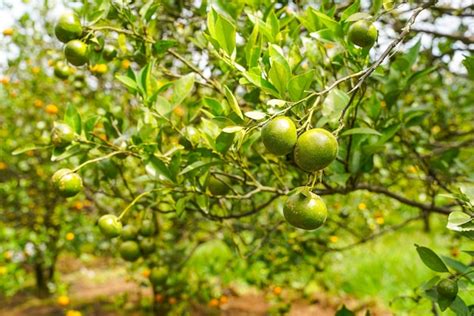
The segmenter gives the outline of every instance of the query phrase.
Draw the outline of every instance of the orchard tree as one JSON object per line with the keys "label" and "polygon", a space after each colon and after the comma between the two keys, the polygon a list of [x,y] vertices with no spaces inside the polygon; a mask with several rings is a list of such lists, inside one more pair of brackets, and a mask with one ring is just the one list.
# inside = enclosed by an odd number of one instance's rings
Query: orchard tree
{"label": "orchard tree", "polygon": [[[116,240],[114,244],[125,260],[148,266],[155,295],[167,295],[168,303],[155,308],[173,308],[177,291],[203,293],[182,272],[186,262],[201,243],[219,236],[248,261],[261,260],[271,272],[261,284],[267,284],[269,277],[299,263],[314,265],[314,273],[325,267],[329,253],[352,248],[418,220],[429,230],[431,214],[450,215],[449,227],[461,232],[458,238],[472,238],[472,206],[463,191],[471,185],[473,165],[473,93],[474,62],[471,55],[473,40],[467,32],[472,7],[456,8],[432,1],[412,1],[402,4],[395,1],[258,1],[103,1],[85,1],[76,12],[66,12],[59,17],[53,31],[64,54],[57,75],[70,68],[93,74],[103,74],[99,92],[109,96],[126,94],[121,103],[70,107],[52,133],[53,157],[67,158],[71,163],[67,170],[58,167],[53,179],[59,195],[72,196],[82,191],[108,211],[97,220],[104,237]],[[429,281],[420,296],[437,303],[442,310],[449,307],[459,314],[469,314],[461,293],[472,283],[469,262],[461,272],[457,261],[446,263],[427,247],[416,247],[425,265],[446,276]],[[351,197],[359,191],[369,192],[370,200],[379,201],[380,195],[392,201],[385,216],[393,219],[390,225],[377,227],[368,217],[361,215]],[[338,248],[329,244],[329,236],[342,229],[350,236],[349,243]],[[457,34],[438,31],[442,18],[449,16],[460,24]],[[410,208],[410,215],[392,214]],[[461,55],[464,63],[456,63]]]}
{"label": "orchard tree", "polygon": [[[38,295],[44,297],[57,292],[57,260],[63,250],[79,255],[89,244],[94,243],[93,220],[98,215],[88,216],[97,206],[92,207],[93,201],[83,194],[68,200],[64,198],[75,194],[82,181],[75,175],[69,175],[55,187],[50,177],[59,168],[63,170],[69,166],[60,164],[72,150],[70,143],[76,139],[76,131],[70,128],[71,122],[62,122],[63,114],[73,111],[78,103],[85,112],[89,108],[82,104],[98,102],[104,107],[113,99],[88,86],[100,84],[97,79],[85,78],[84,71],[77,70],[65,63],[61,54],[56,51],[55,39],[46,35],[54,26],[37,17],[45,17],[50,7],[35,3],[33,12],[27,12],[20,17],[14,28],[4,30],[0,48],[8,55],[8,68],[2,71],[0,91],[1,100],[0,133],[2,139],[0,149],[0,268],[0,292],[9,296],[30,284],[27,272],[32,272]],[[61,149],[67,146],[70,151],[63,156]],[[58,148],[51,157],[50,150],[54,148]],[[87,251],[93,251],[99,248],[95,245]],[[121,96],[117,95],[114,99],[119,102]],[[72,159],[76,165],[81,161]]]}

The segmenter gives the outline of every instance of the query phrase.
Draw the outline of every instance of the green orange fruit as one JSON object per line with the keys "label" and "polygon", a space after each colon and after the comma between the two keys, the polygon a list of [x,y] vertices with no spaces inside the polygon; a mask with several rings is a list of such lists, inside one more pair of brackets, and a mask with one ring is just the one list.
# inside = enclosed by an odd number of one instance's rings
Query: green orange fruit
{"label": "green orange fruit", "polygon": [[327,130],[319,128],[315,128],[307,131],[298,137],[294,151],[294,159],[297,165],[302,169],[308,172],[312,172],[320,170],[328,166],[337,157],[338,147],[337,139]]}
{"label": "green orange fruit", "polygon": [[320,227],[325,223],[327,216],[327,209],[323,200],[317,195],[308,191],[306,192],[297,192],[289,196],[284,206],[284,216],[288,223],[295,227],[306,230],[314,230]]}
{"label": "green orange fruit", "polygon": [[267,150],[272,153],[276,155],[285,155],[291,152],[297,140],[297,133],[295,125],[291,119],[285,116],[281,116],[273,119],[268,123],[264,126],[261,133],[263,142]]}
{"label": "green orange fruit", "polygon": [[81,66],[87,63],[89,58],[89,52],[88,45],[83,42],[79,40],[73,40],[68,42],[65,46],[64,51],[65,56],[68,62],[76,66]]}
{"label": "green orange fruit", "polygon": [[71,72],[71,70],[69,66],[68,66],[63,62],[57,62],[54,67],[54,75],[60,79],[66,79],[70,76]]}
{"label": "green orange fruit", "polygon": [[153,253],[155,250],[155,242],[153,238],[148,237],[140,240],[139,244],[141,251],[144,255],[147,255]]}
{"label": "green orange fruit", "polygon": [[365,48],[373,46],[377,38],[378,32],[376,27],[370,22],[366,20],[359,20],[350,26],[348,33],[348,37],[349,41],[358,46]]}
{"label": "green orange fruit", "polygon": [[140,235],[147,237],[152,236],[155,232],[155,225],[153,221],[148,219],[144,219],[146,220],[143,220],[140,226],[140,231],[139,229]]}
{"label": "green orange fruit", "polygon": [[140,249],[138,243],[135,241],[126,241],[121,244],[119,248],[119,252],[121,256],[124,260],[132,262],[137,260],[141,255]]}
{"label": "green orange fruit", "polygon": [[214,174],[210,174],[207,180],[207,187],[212,195],[225,195],[229,192],[230,188],[230,183],[228,177],[221,175]]}
{"label": "green orange fruit", "polygon": [[52,180],[53,178],[53,183],[56,189],[62,196],[67,197],[71,197],[76,195],[82,190],[83,186],[82,182],[82,178],[77,174],[68,169],[60,169],[53,175]]}
{"label": "green orange fruit", "polygon": [[59,147],[64,147],[69,145],[75,138],[75,133],[73,129],[68,125],[63,123],[55,123],[51,133],[51,142],[54,146]]}
{"label": "green orange fruit", "polygon": [[72,40],[77,39],[81,36],[82,32],[82,28],[79,17],[75,14],[71,12],[61,15],[56,24],[54,29],[56,37],[62,42],[66,43]]}
{"label": "green orange fruit", "polygon": [[155,286],[162,284],[165,282],[168,275],[168,269],[164,267],[153,267],[151,271],[149,277],[149,279],[152,285]]}
{"label": "green orange fruit", "polygon": [[440,296],[444,298],[452,300],[453,299],[457,296],[458,290],[458,286],[456,281],[455,280],[447,279],[443,279],[437,284],[436,288],[439,295]]}
{"label": "green orange fruit", "polygon": [[122,240],[126,241],[127,240],[134,240],[136,239],[138,235],[138,231],[137,227],[131,224],[128,224],[123,227],[120,235]]}
{"label": "green orange fruit", "polygon": [[115,47],[111,45],[105,45],[103,49],[102,54],[103,58],[107,61],[110,61],[114,59],[117,55],[117,51]]}
{"label": "green orange fruit", "polygon": [[59,185],[59,181],[63,175],[68,174],[66,173],[71,173],[72,171],[71,169],[63,168],[58,170],[53,174],[52,178],[52,182],[55,187],[56,187]]}
{"label": "green orange fruit", "polygon": [[112,214],[107,214],[99,218],[98,223],[99,228],[104,235],[109,238],[118,237],[121,233],[122,228],[122,224],[118,217]]}

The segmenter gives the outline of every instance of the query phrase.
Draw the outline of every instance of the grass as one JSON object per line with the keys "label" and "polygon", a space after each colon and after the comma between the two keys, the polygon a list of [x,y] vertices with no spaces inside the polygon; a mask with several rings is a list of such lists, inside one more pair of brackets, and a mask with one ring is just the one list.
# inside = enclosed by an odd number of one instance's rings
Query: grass
{"label": "grass", "polygon": [[[386,235],[377,240],[341,253],[335,254],[331,257],[332,262],[322,277],[321,281],[328,286],[330,292],[339,295],[347,294],[362,299],[376,300],[393,310],[398,312],[397,315],[423,315],[421,313],[429,311],[430,303],[419,305],[408,299],[401,299],[402,296],[413,296],[415,288],[437,274],[424,266],[418,256],[414,244],[425,245],[441,255],[449,255],[449,248],[452,244],[452,238],[453,234],[448,232],[445,227],[446,217],[441,218],[433,218],[433,228],[431,233],[424,233],[420,223],[414,223],[400,231]],[[474,297],[470,294],[463,297],[466,303],[472,302]],[[461,255],[460,260],[468,263],[469,255]]]}

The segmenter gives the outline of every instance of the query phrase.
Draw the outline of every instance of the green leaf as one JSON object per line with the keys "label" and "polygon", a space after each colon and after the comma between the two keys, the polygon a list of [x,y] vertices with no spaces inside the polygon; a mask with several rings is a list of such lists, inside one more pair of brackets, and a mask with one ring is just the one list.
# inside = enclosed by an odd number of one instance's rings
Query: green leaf
{"label": "green leaf", "polygon": [[156,54],[160,54],[166,52],[168,49],[173,47],[177,45],[177,42],[174,40],[158,40],[153,46],[154,51]]}
{"label": "green leaf", "polygon": [[464,61],[463,59],[463,64],[465,67],[468,73],[469,78],[472,80],[474,80],[474,56],[465,56]]}
{"label": "green leaf", "polygon": [[401,126],[402,125],[398,123],[394,123],[396,124],[391,125],[383,130],[381,138],[378,140],[377,145],[381,145],[385,143],[393,137],[397,133]]}
{"label": "green leaf", "polygon": [[260,120],[264,119],[266,116],[267,115],[263,112],[259,111],[249,111],[244,113],[245,116],[253,120],[259,121]]}
{"label": "green leaf", "polygon": [[59,147],[54,148],[52,153],[51,160],[52,161],[58,161],[66,159],[75,155],[82,151],[82,150],[79,144],[75,144],[65,148],[57,148]]}
{"label": "green leaf", "polygon": [[335,316],[355,316],[355,314],[351,311],[349,309],[348,310],[344,304],[336,313]]}
{"label": "green leaf", "polygon": [[21,154],[26,152],[29,151],[39,150],[40,149],[47,148],[50,146],[42,146],[34,144],[27,144],[16,149],[11,153],[13,156]]}
{"label": "green leaf", "polygon": [[424,283],[420,286],[420,289],[424,291],[432,289],[438,282],[440,279],[440,277],[438,276],[434,276],[429,280]]}
{"label": "green leaf", "polygon": [[148,63],[145,67],[141,69],[138,75],[138,84],[140,88],[140,90],[144,92],[143,94],[145,98],[149,94],[153,92],[151,90],[150,92],[151,83],[150,85],[151,76],[151,72],[153,68],[154,64],[154,60],[153,62]]}
{"label": "green leaf", "polygon": [[311,85],[314,79],[316,71],[312,70],[307,72],[294,76],[290,79],[288,86],[288,90],[291,101],[297,101],[304,97],[304,96]]}
{"label": "green leaf", "polygon": [[242,73],[245,79],[259,88],[263,90],[263,91],[276,97],[279,97],[278,90],[268,81],[263,78],[262,77],[260,71],[257,66],[256,67]]}
{"label": "green leaf", "polygon": [[365,134],[376,135],[381,136],[382,134],[375,130],[371,128],[354,128],[344,131],[341,135],[341,136],[345,136],[357,134]]}
{"label": "green leaf", "polygon": [[350,16],[356,13],[360,10],[360,0],[355,0],[357,1],[353,1],[353,3],[342,12],[341,16],[341,20],[343,21],[347,19]]}
{"label": "green leaf", "polygon": [[270,30],[274,41],[280,30],[280,25],[279,21],[277,17],[273,11],[272,10],[268,16],[267,15],[267,19],[266,23]]}
{"label": "green leaf", "polygon": [[442,256],[443,261],[450,267],[458,272],[462,274],[466,272],[469,268],[468,266],[461,262],[450,257],[444,256]]}
{"label": "green leaf", "polygon": [[339,23],[332,18],[321,12],[317,10],[313,9],[312,11],[325,26],[335,33],[337,33],[340,28],[340,27]]}
{"label": "green leaf", "polygon": [[426,247],[419,246],[415,244],[416,248],[417,251],[420,258],[427,267],[434,271],[439,272],[449,272],[449,271],[445,264],[442,260],[435,252],[430,249]]}
{"label": "green leaf", "polygon": [[221,49],[222,48],[230,57],[233,53],[235,48],[236,33],[236,29],[233,23],[220,14],[213,8],[212,8],[208,14],[208,18],[207,20],[209,33],[213,39],[215,39]]}
{"label": "green leaf", "polygon": [[470,312],[469,308],[463,300],[458,296],[457,296],[454,301],[450,304],[449,308],[454,312],[456,316],[467,316],[472,315],[472,311]]}
{"label": "green leaf", "polygon": [[81,134],[82,127],[81,124],[81,118],[79,113],[73,104],[69,104],[66,109],[66,111],[64,117],[64,122],[72,128],[77,134]]}
{"label": "green leaf", "polygon": [[228,87],[225,84],[224,87],[226,98],[231,109],[242,119],[243,119],[243,115],[237,101],[235,97]]}
{"label": "green leaf", "polygon": [[344,91],[337,89],[332,89],[328,94],[328,95],[323,103],[321,112],[324,117],[329,121],[327,122],[335,123],[339,118],[340,114],[343,109],[348,103],[350,98]]}
{"label": "green leaf", "polygon": [[121,75],[117,75],[116,78],[118,80],[121,82],[130,89],[134,91],[136,91],[138,90],[138,86],[135,80],[131,79],[130,77]]}
{"label": "green leaf", "polygon": [[181,104],[189,95],[194,87],[195,77],[194,73],[191,73],[184,76],[173,83],[173,92],[170,99],[170,104],[174,107]]}
{"label": "green leaf", "polygon": [[349,16],[346,20],[346,22],[353,22],[361,20],[370,20],[372,17],[373,16],[367,13],[362,12],[358,12]]}
{"label": "green leaf", "polygon": [[222,132],[227,133],[235,133],[242,130],[245,127],[239,126],[228,126],[224,128],[223,127]]}
{"label": "green leaf", "polygon": [[152,177],[158,180],[162,181],[166,180],[171,181],[173,181],[173,177],[167,166],[161,160],[154,156],[150,156],[147,163],[145,165],[145,169],[148,174]]}
{"label": "green leaf", "polygon": [[408,69],[412,67],[415,63],[418,58],[421,45],[421,40],[418,40],[417,43],[410,48],[405,56],[406,59],[408,63]]}
{"label": "green leaf", "polygon": [[184,213],[186,205],[189,200],[189,197],[185,197],[178,199],[175,206],[176,211],[176,215],[179,217]]}
{"label": "green leaf", "polygon": [[217,100],[213,98],[205,97],[202,100],[203,104],[208,108],[209,108],[212,113],[213,114],[219,116],[217,115],[222,115],[225,111],[225,109],[223,105]]}
{"label": "green leaf", "polygon": [[276,87],[282,97],[285,94],[288,87],[288,83],[291,76],[291,70],[289,64],[285,58],[281,53],[281,48],[276,45],[271,45],[269,49],[270,62],[271,66],[268,75],[270,82]]}
{"label": "green leaf", "polygon": [[454,299],[443,297],[438,296],[438,304],[440,308],[440,310],[444,312],[449,306],[453,303]]}
{"label": "green leaf", "polygon": [[461,230],[460,226],[467,223],[472,221],[472,217],[469,215],[463,212],[459,211],[454,211],[449,214],[447,228],[451,230],[457,231],[461,231]]}
{"label": "green leaf", "polygon": [[259,32],[259,24],[255,24],[255,25],[252,32],[250,36],[247,40],[247,42],[244,49],[245,50],[245,54],[247,66],[248,69],[255,67],[258,65],[258,60],[260,56],[261,50],[261,40],[257,41],[258,36]]}
{"label": "green leaf", "polygon": [[86,120],[84,124],[84,133],[86,138],[88,139],[92,139],[92,137],[91,133],[93,130],[95,126],[100,119],[101,117],[97,115],[94,115]]}
{"label": "green leaf", "polygon": [[173,109],[173,107],[167,99],[161,96],[157,96],[156,102],[154,106],[155,110],[160,114],[164,116],[165,116],[170,113]]}
{"label": "green leaf", "polygon": [[221,132],[216,139],[215,144],[216,150],[221,153],[224,153],[228,151],[231,146],[233,142],[235,137],[235,133],[229,133]]}
{"label": "green leaf", "polygon": [[185,167],[179,174],[179,175],[183,175],[189,172],[205,167],[207,167],[218,164],[220,162],[216,161],[207,162],[203,161],[197,161]]}
{"label": "green leaf", "polygon": [[380,10],[382,6],[382,0],[373,0],[372,3],[371,11],[375,14],[377,14]]}

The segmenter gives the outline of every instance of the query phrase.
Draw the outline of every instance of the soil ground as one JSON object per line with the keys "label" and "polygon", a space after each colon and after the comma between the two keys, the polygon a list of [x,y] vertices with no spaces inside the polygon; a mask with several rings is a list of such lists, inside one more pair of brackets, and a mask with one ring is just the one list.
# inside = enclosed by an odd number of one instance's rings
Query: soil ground
{"label": "soil ground", "polygon": [[[68,309],[80,310],[83,316],[143,316],[148,314],[142,311],[137,311],[136,303],[142,298],[152,296],[149,288],[139,286],[136,281],[130,280],[124,268],[118,267],[111,269],[108,262],[94,260],[87,264],[73,258],[65,257],[60,262],[61,281],[69,285],[68,293],[71,303],[66,308],[57,305],[54,298],[43,300],[34,298],[31,291],[25,291],[9,299],[0,299],[0,316],[64,316]],[[307,300],[300,299],[291,301],[290,316],[333,316],[343,303],[352,310],[356,310],[358,315],[364,315],[369,308],[372,316],[388,316],[393,314],[384,310],[372,303],[360,302],[352,298],[334,298],[322,293]],[[194,305],[190,313],[194,316],[219,315],[228,316],[262,316],[269,315],[270,304],[263,293],[239,293],[235,289],[231,289],[235,295],[230,296],[228,302],[218,308],[212,308],[202,305]],[[117,299],[122,301],[125,297],[128,303],[121,307],[114,305]],[[281,296],[285,297],[284,291]]]}

